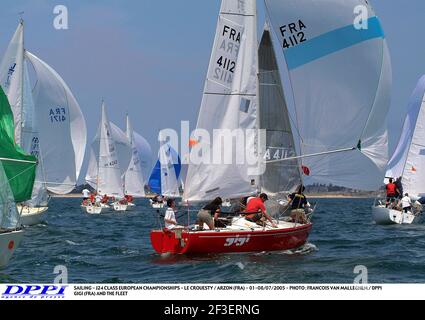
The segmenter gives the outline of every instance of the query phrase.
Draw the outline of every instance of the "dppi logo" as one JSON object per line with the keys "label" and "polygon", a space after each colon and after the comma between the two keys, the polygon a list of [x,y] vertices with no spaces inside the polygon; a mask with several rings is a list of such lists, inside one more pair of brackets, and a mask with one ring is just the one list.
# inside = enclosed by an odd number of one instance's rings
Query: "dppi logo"
{"label": "dppi logo", "polygon": [[36,298],[45,299],[60,299],[65,298],[65,289],[69,286],[65,285],[60,286],[50,285],[8,285],[4,293],[3,291],[1,298],[6,299],[38,299]]}

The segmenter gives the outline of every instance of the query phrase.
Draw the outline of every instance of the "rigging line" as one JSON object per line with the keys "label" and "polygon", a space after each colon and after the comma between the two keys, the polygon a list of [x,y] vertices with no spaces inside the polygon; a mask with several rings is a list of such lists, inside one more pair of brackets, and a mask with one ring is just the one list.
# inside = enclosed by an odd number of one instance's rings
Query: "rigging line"
{"label": "rigging line", "polygon": [[357,150],[359,149],[356,147],[351,147],[353,148],[348,148],[330,151],[318,153],[304,155],[295,157],[291,157],[282,159],[267,161],[266,160],[266,164],[275,163],[279,162],[292,160],[297,159],[307,158],[312,157],[324,155],[339,153]]}
{"label": "rigging line", "polygon": [[76,186],[76,184],[66,183],[54,182],[44,181],[36,180],[35,182],[41,183],[44,184],[61,185],[72,186]]}
{"label": "rigging line", "polygon": [[18,177],[31,169],[37,165],[36,163],[32,166],[30,166],[13,177],[7,180],[7,182],[0,186],[0,188],[4,188],[2,187],[8,184],[8,183]]}
{"label": "rigging line", "polygon": [[19,163],[28,163],[32,164],[37,165],[37,161],[24,160],[20,160],[16,159],[6,158],[0,157],[0,161],[14,162]]}

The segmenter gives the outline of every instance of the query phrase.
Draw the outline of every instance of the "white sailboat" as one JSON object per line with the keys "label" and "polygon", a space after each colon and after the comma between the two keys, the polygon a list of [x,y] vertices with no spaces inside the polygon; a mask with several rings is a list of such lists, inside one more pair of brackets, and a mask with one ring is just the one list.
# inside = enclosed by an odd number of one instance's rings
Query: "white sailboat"
{"label": "white sailboat", "polygon": [[[132,149],[132,158],[129,166],[125,174],[124,183],[124,191],[125,195],[133,197],[145,197],[145,192],[144,188],[145,184],[145,178],[144,180],[141,164],[141,158],[136,144],[135,137],[135,133],[132,126],[128,114],[127,116],[126,133]],[[128,210],[134,209],[135,205],[134,203],[130,202],[128,204]]]}
{"label": "white sailboat", "polygon": [[[313,2],[309,0],[265,0],[273,28],[279,39],[288,68],[290,83],[293,90],[297,132],[300,140],[300,156],[291,156],[288,151],[278,158],[267,161],[264,175],[261,169],[262,163],[238,163],[237,158],[244,150],[232,149],[232,163],[190,163],[186,181],[184,199],[191,201],[211,200],[218,196],[224,198],[244,197],[263,188],[270,191],[290,191],[290,185],[299,181],[300,167],[295,159],[310,169],[311,177],[339,185],[368,190],[378,189],[384,175],[386,159],[381,156],[387,152],[386,116],[388,111],[391,80],[391,68],[384,34],[373,9],[369,6],[369,29],[356,30],[353,25],[353,9],[365,2],[360,0],[330,0]],[[256,129],[270,126],[268,149],[294,149],[285,111],[274,116],[280,121],[274,126],[271,118],[261,120],[261,102],[273,112],[279,112],[274,105],[278,100],[283,108],[276,67],[270,60],[264,61],[260,69],[257,60],[256,5],[254,0],[231,1],[223,0],[221,7],[213,50],[208,71],[197,127],[206,130],[212,137],[215,129]],[[312,224],[289,223],[282,219],[276,220],[277,228],[270,225],[260,227],[237,216],[230,224],[218,232],[207,230],[190,230],[177,233],[154,230],[150,233],[152,245],[158,253],[213,253],[286,250],[302,246],[307,240]],[[220,149],[220,141],[208,141],[196,132],[192,138],[198,142],[193,146],[191,155],[210,154]],[[265,146],[259,135],[248,138],[243,147],[254,154],[261,155]],[[279,172],[273,165],[280,163],[296,173],[288,177],[266,178],[272,171]],[[262,54],[267,54],[266,41],[264,37]],[[257,73],[260,73],[261,86],[258,87]],[[245,239],[236,242],[228,239]],[[267,86],[274,87],[268,93]]]}
{"label": "white sailboat", "polygon": [[[86,182],[90,185],[101,195],[105,195],[113,197],[117,200],[112,204],[115,211],[124,211],[128,208],[118,202],[124,198],[123,179],[131,160],[132,150],[126,135],[116,126],[110,123],[107,116],[105,103],[103,101],[102,106],[102,115],[97,134],[92,143],[88,169],[86,177]],[[100,205],[89,205],[85,207],[86,211],[91,214],[98,214],[106,212],[112,208],[105,204]]]}
{"label": "white sailboat", "polygon": [[[395,179],[402,177],[403,192],[409,194],[413,202],[420,197],[425,196],[425,150],[423,141],[425,137],[425,75],[419,81],[411,97],[399,142],[393,155],[388,163],[386,177]],[[405,213],[400,210],[386,208],[386,200],[379,200],[372,209],[374,221],[378,224],[409,224],[421,222],[422,209],[420,205],[413,206],[412,209]]]}
{"label": "white sailboat", "polygon": [[[0,82],[5,89],[14,114],[15,124],[15,140],[24,150],[38,158],[39,164],[32,200],[17,206],[22,213],[22,222],[26,225],[38,224],[42,219],[42,215],[48,208],[48,192],[61,195],[69,193],[74,189],[82,166],[86,143],[86,127],[84,117],[77,102],[70,89],[56,71],[43,61],[33,54],[24,49],[24,28],[23,21],[21,21],[9,45],[0,67]],[[35,72],[35,86],[31,85],[28,69],[29,64],[33,67]]]}
{"label": "white sailboat", "polygon": [[[180,197],[179,182],[179,178],[181,170],[181,162],[178,153],[172,148],[170,144],[162,139],[159,139],[162,141],[158,152],[158,159],[156,164],[153,169],[149,179],[149,183],[150,191],[161,197],[170,198],[176,198]],[[157,201],[154,199],[150,199],[151,206],[156,209],[163,208],[165,205],[164,199]]]}
{"label": "white sailboat", "polygon": [[21,227],[21,218],[16,206],[16,202],[30,200],[36,173],[36,166],[37,162],[35,157],[25,154],[22,149],[18,147],[14,141],[14,125],[13,114],[7,98],[0,86],[0,172],[0,268],[6,267],[15,250],[19,245],[23,237],[23,231]]}

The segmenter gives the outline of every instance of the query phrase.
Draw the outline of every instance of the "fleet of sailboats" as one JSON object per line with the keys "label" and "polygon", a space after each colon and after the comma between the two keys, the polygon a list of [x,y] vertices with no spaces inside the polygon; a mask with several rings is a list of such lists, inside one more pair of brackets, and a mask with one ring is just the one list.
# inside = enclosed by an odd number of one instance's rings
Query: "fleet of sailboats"
{"label": "fleet of sailboats", "polygon": [[[261,225],[248,221],[241,212],[235,212],[218,231],[192,225],[174,230],[157,229],[151,231],[151,242],[155,252],[176,254],[269,251],[295,249],[306,243],[312,228],[313,208],[309,209],[307,221],[293,221],[282,215],[288,195],[304,184],[306,174],[309,180],[362,190],[376,190],[381,186],[385,171],[388,178],[403,178],[404,191],[417,198],[425,196],[423,152],[423,105],[425,90],[425,77],[421,78],[412,98],[397,149],[388,163],[388,139],[386,118],[389,110],[392,79],[390,57],[382,27],[370,4],[362,0],[334,0],[322,1],[300,0],[264,0],[267,18],[261,38],[257,34],[258,20],[256,0],[222,0],[196,128],[191,137],[189,163],[183,174],[180,155],[160,132],[158,158],[152,169],[150,144],[133,129],[131,117],[127,115],[125,132],[110,121],[103,100],[99,126],[89,151],[89,161],[85,181],[94,190],[92,198],[81,205],[88,214],[101,214],[114,211],[122,212],[134,209],[133,197],[160,196],[166,198],[182,197],[185,204],[211,201],[218,197],[235,201],[264,192],[270,196],[267,207],[275,222]],[[0,63],[0,267],[6,266],[23,236],[22,225],[30,226],[41,222],[52,194],[64,195],[74,191],[80,176],[86,149],[87,132],[85,119],[77,100],[66,83],[54,69],[26,48],[24,40],[24,24],[21,20]],[[419,220],[421,211],[402,213],[379,202],[372,209],[376,223],[413,223]],[[367,6],[367,28],[353,26],[353,8],[359,5]],[[160,210],[166,202],[151,201],[151,206]],[[195,161],[208,156],[213,161]]]}
{"label": "fleet of sailboats", "polygon": [[[10,102],[14,116],[15,128],[15,142],[27,152],[37,157],[38,161],[37,174],[31,200],[18,204],[18,208],[22,215],[22,224],[31,225],[41,222],[43,213],[48,209],[49,193],[62,195],[70,193],[76,186],[83,161],[86,145],[86,127],[85,120],[77,101],[68,86],[55,70],[39,58],[24,48],[24,22],[21,21],[7,49],[0,67],[0,82]],[[31,84],[29,73],[29,66],[33,67],[35,75],[35,86]]]}

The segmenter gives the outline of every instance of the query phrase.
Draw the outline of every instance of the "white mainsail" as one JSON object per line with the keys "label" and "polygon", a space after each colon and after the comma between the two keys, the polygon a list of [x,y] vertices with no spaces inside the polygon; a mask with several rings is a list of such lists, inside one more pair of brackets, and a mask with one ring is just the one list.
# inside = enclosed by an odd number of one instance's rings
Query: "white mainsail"
{"label": "white mainsail", "polygon": [[410,99],[407,114],[404,123],[400,139],[393,155],[388,164],[386,175],[389,178],[395,178],[402,177],[403,190],[409,193],[409,195],[421,196],[425,195],[425,144],[424,140],[425,136],[425,76],[422,76],[417,85]]}
{"label": "white mainsail", "polygon": [[[205,137],[195,135],[193,139],[198,142],[192,149],[190,155],[191,159],[186,179],[184,196],[185,200],[194,201],[209,200],[219,196],[226,198],[233,198],[252,193],[257,189],[258,183],[257,179],[250,174],[250,167],[247,160],[238,161],[239,157],[244,158],[246,150],[254,150],[256,141],[252,138],[237,145],[234,137],[229,140],[233,142],[232,151],[226,150],[226,155],[231,155],[231,161],[215,163],[213,158],[207,159],[207,155],[212,156],[217,152],[223,154],[222,139],[214,139],[214,130],[219,129],[233,130],[238,129],[246,130],[258,128],[257,109],[257,72],[258,68],[256,0],[250,0],[237,1],[231,0],[223,0],[221,6],[214,43],[197,124],[197,129],[205,129],[213,141],[205,141]],[[192,158],[202,154],[204,160],[197,163]]]}
{"label": "white mainsail", "polygon": [[[310,170],[312,178],[322,182],[363,190],[377,190],[381,184],[387,160],[388,146],[386,126],[386,118],[390,103],[390,93],[392,77],[389,54],[384,34],[379,21],[370,5],[363,0],[324,0],[320,1],[302,0],[265,0],[271,22],[281,44],[288,69],[294,96],[297,124],[301,139],[301,152],[303,156],[321,153],[326,153],[322,156],[304,157],[303,162]],[[361,5],[368,9],[368,19],[359,26],[355,24],[354,8]]]}
{"label": "white mainsail", "polygon": [[[268,24],[266,23],[260,43],[259,52],[259,97],[260,105],[259,110],[260,124],[260,128],[266,130],[266,141],[267,143],[265,157],[266,161],[274,160],[291,157],[296,157],[296,149],[286,102],[281,81],[280,74],[270,31]],[[288,193],[294,191],[296,187],[302,183],[302,178],[300,172],[300,164],[298,159],[271,163],[267,163],[265,172],[261,177],[261,191],[271,194]]]}
{"label": "white mainsail", "polygon": [[131,148],[126,136],[118,127],[110,123],[107,116],[105,103],[103,101],[102,106],[102,115],[97,134],[92,143],[86,181],[101,194],[106,194],[110,196],[124,197],[123,182],[123,178],[131,159]]}
{"label": "white mainsail", "polygon": [[0,84],[9,100],[14,115],[15,131],[15,142],[20,145],[21,141],[21,128],[23,101],[23,80],[24,72],[23,74],[24,51],[24,25],[22,20],[18,26],[16,31],[5,53],[0,66]]}
{"label": "white mainsail", "polygon": [[35,105],[35,112],[40,144],[40,153],[42,157],[44,170],[43,171],[46,187],[50,191],[57,194],[66,194],[72,191],[76,184],[81,168],[84,156],[86,144],[87,131],[84,117],[78,104],[70,89],[59,75],[50,66],[30,52],[26,51],[25,56],[31,63],[35,70],[37,81],[33,93]]}
{"label": "white mainsail", "polygon": [[143,197],[145,196],[144,186],[145,182],[140,164],[141,162],[139,153],[135,143],[133,127],[132,126],[128,114],[127,116],[127,122],[126,129],[127,139],[129,140],[132,151],[132,157],[128,168],[125,174],[125,179],[124,190],[125,194],[134,196]]}

